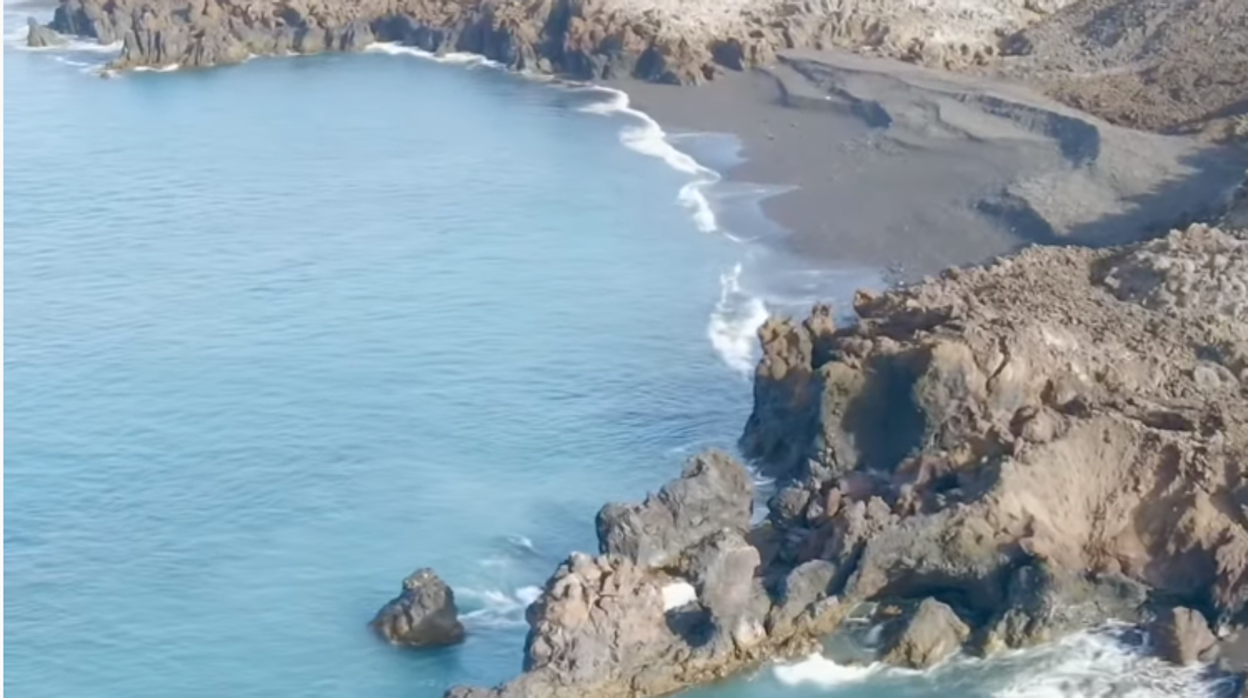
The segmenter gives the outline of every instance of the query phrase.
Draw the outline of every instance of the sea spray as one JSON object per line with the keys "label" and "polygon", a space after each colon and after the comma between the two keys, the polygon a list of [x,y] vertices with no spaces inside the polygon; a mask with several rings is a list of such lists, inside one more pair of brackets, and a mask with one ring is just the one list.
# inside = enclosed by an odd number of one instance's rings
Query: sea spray
{"label": "sea spray", "polygon": [[446,64],[487,67],[501,69],[505,67],[504,65],[478,54],[463,52],[451,52],[443,54],[438,54],[415,47],[391,42],[376,42],[366,46],[363,51],[397,56],[409,56]]}
{"label": "sea spray", "polygon": [[818,654],[796,662],[775,665],[772,671],[777,682],[787,686],[814,686],[846,695],[982,696],[988,698],[1213,698],[1224,695],[1231,682],[1212,675],[1208,666],[1178,667],[1148,655],[1137,643],[1128,642],[1115,628],[1080,632],[1056,642],[1032,648],[1001,653],[985,660],[959,655],[925,672],[880,665],[845,665]]}
{"label": "sea spray", "polygon": [[777,679],[785,685],[792,686],[811,684],[825,688],[835,687],[855,683],[862,683],[886,669],[878,663],[866,666],[843,665],[816,653],[798,662],[777,665],[773,670]]}
{"label": "sea spray", "polygon": [[768,317],[768,311],[764,302],[758,297],[743,291],[741,283],[742,266],[739,262],[729,271],[720,275],[721,293],[708,322],[707,334],[715,351],[728,366],[739,373],[746,374],[752,371],[757,358],[757,347],[756,334],[758,329]]}
{"label": "sea spray", "polygon": [[526,608],[540,597],[542,591],[538,586],[527,585],[508,592],[496,589],[485,589],[465,588],[455,591],[464,610],[461,616],[462,621],[469,627],[488,628],[517,628],[526,626],[525,614]]}

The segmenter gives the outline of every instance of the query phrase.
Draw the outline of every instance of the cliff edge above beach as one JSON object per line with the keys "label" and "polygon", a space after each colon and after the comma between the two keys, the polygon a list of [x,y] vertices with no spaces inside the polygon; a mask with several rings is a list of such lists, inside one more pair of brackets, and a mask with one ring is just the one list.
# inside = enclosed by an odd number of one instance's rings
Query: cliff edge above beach
{"label": "cliff edge above beach", "polygon": [[783,50],[843,48],[950,69],[1001,72],[1037,86],[1066,102],[1117,123],[1153,129],[1199,130],[1213,124],[1217,136],[1239,133],[1248,85],[1248,11],[1245,0],[1207,0],[1195,3],[1122,0],[933,0],[925,3],[870,0],[442,0],[62,0],[49,26],[57,32],[123,43],[114,68],[179,66],[198,67],[241,62],[250,56],[361,50],[372,42],[397,42],[437,53],[471,52],[514,68],[588,80],[629,77],[672,84],[700,83],[722,72],[767,65]]}

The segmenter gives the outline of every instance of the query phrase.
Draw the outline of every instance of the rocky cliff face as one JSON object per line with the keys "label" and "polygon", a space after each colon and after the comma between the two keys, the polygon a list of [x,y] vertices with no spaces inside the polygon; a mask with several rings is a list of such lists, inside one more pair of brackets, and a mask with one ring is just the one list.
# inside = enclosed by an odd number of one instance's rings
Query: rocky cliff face
{"label": "rocky cliff face", "polygon": [[741,443],[749,456],[779,482],[765,522],[750,529],[751,484],[743,467],[721,453],[700,456],[673,482],[639,505],[607,505],[597,519],[601,556],[574,555],[556,572],[530,611],[524,675],[498,689],[453,688],[454,697],[652,696],[722,677],[770,658],[808,652],[853,609],[870,607],[884,631],[881,660],[924,668],[958,651],[981,654],[1038,643],[1115,618],[1153,629],[1163,653],[1177,661],[1213,660],[1223,651],[1210,625],[1226,638],[1244,637],[1248,620],[1248,237],[1197,225],[1162,239],[1120,249],[1034,248],[988,267],[958,271],[906,289],[856,297],[857,325],[837,328],[822,305],[801,323],[774,318],[759,331],[765,353],[755,377],[756,405]]}
{"label": "rocky cliff face", "polygon": [[948,603],[979,628],[973,643],[983,649],[1028,644],[1111,616],[1136,621],[1152,612],[1144,600],[1187,604],[1218,623],[1248,623],[1248,246],[1244,237],[1198,225],[1162,239],[1121,250],[1036,248],[982,270],[948,271],[941,279],[878,296],[862,293],[856,298],[857,326],[834,329],[823,307],[804,322],[774,319],[760,330],[765,353],[756,377],[756,406],[742,441],[744,451],[790,482],[772,501],[772,524],[783,536],[779,557],[794,561],[825,558],[843,569],[842,598],[866,599],[935,597]]}
{"label": "rocky cliff face", "polygon": [[61,33],[94,37],[105,43],[124,42],[116,68],[177,64],[195,67],[239,62],[249,55],[359,50],[373,41],[399,42],[434,52],[459,51],[477,53],[515,69],[555,73],[583,80],[628,76],[669,83],[698,83],[722,71],[770,63],[776,51],[787,48],[864,47],[886,54],[952,64],[982,63],[996,55],[1000,36],[1021,29],[1070,0],[980,0],[969,5],[963,0],[937,0],[925,3],[896,3],[889,0],[814,0],[804,3],[773,0],[204,0],[62,0],[50,27]]}

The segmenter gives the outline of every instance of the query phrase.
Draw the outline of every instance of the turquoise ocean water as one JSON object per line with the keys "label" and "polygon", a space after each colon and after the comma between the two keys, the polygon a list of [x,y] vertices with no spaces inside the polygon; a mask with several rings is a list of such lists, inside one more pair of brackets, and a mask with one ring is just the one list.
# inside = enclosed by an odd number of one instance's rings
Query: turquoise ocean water
{"label": "turquoise ocean water", "polygon": [[[751,212],[707,171],[735,158],[730,138],[706,136],[678,140],[699,162],[672,148],[650,122],[625,110],[621,95],[545,85],[474,65],[444,65],[398,52],[264,61],[214,71],[97,77],[107,53],[94,50],[27,51],[19,48],[24,11],[6,12],[5,83],[5,690],[14,697],[436,697],[451,683],[504,681],[520,668],[525,603],[569,550],[594,548],[592,515],[606,500],[638,498],[677,473],[684,458],[706,445],[731,448],[748,413],[752,331],[766,307],[798,307],[819,295],[843,296],[873,274],[784,263],[722,220],[750,221]],[[957,661],[929,675],[846,667],[815,659],[694,692],[707,697],[1188,695],[1192,676],[1164,670],[1099,637],[1088,637],[996,662]],[[470,636],[463,646],[431,652],[398,651],[373,639],[364,624],[412,569],[432,565],[456,588]]]}

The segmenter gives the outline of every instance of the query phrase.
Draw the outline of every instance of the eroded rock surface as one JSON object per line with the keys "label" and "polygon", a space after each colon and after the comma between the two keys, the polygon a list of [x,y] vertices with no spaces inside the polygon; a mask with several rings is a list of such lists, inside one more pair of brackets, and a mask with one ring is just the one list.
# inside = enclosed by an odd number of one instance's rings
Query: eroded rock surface
{"label": "eroded rock surface", "polygon": [[752,507],[752,486],[745,470],[724,453],[710,452],[691,459],[680,479],[673,481],[640,504],[608,504],[597,515],[597,527],[601,553],[624,556],[645,567],[673,566],[686,549],[721,529],[743,533],[749,529]]}
{"label": "eroded rock surface", "polygon": [[[1067,606],[1088,611],[1070,624],[1083,626],[1094,617],[1133,615],[1145,587],[1224,617],[1245,613],[1248,530],[1245,447],[1248,328],[1244,312],[1248,244],[1235,234],[1198,225],[1161,239],[1121,250],[1033,249],[984,269],[950,271],[938,280],[878,296],[861,293],[855,304],[862,321],[853,327],[832,330],[821,307],[804,323],[773,319],[760,332],[765,354],[756,377],[756,408],[742,442],[744,450],[805,490],[788,497],[800,507],[779,508],[792,559],[815,557],[858,564],[840,593],[858,598],[952,596],[973,614],[998,619],[997,643],[1020,644],[1062,616],[1025,610]],[[1039,583],[1018,578],[1020,568],[1040,565],[1065,581]]]}

